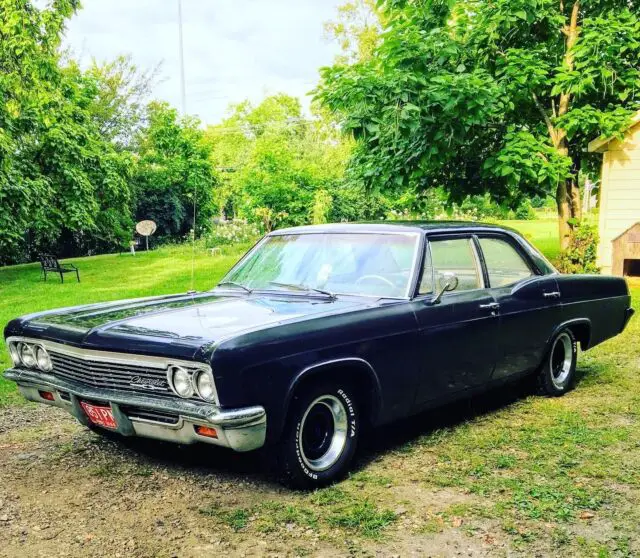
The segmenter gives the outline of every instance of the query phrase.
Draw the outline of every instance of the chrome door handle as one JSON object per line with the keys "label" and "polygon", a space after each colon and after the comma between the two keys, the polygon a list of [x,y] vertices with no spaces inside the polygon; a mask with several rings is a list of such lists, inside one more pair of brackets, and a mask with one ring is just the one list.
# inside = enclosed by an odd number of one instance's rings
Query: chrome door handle
{"label": "chrome door handle", "polygon": [[547,292],[543,293],[544,298],[552,299],[557,299],[561,298],[561,293],[556,291],[557,292]]}
{"label": "chrome door handle", "polygon": [[500,308],[500,304],[496,302],[492,302],[492,303],[485,304],[481,304],[479,307],[482,309],[485,309],[496,310]]}

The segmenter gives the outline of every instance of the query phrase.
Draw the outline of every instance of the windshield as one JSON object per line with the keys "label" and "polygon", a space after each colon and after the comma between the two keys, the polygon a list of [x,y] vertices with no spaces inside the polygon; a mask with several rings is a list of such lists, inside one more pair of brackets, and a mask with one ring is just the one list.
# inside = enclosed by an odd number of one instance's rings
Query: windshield
{"label": "windshield", "polygon": [[407,298],[414,262],[418,253],[419,237],[417,233],[392,234],[315,233],[311,234],[286,234],[267,237],[222,280],[221,284],[254,290],[324,291],[335,294],[352,294],[396,298]]}

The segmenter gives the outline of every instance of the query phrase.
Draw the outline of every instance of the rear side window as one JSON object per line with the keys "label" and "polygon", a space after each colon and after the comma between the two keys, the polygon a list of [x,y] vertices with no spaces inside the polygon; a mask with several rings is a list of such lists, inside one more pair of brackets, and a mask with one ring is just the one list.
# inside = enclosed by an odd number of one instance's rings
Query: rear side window
{"label": "rear side window", "polygon": [[[448,273],[454,273],[458,278],[458,286],[456,291],[479,289],[483,287],[481,272],[471,239],[467,238],[459,238],[461,239],[435,240],[430,240],[431,258],[430,264],[432,265],[436,291],[440,288],[442,276]],[[425,268],[425,276],[429,270]]]}
{"label": "rear side window", "polygon": [[508,286],[514,284],[523,279],[530,277],[534,275],[531,269],[525,260],[511,244],[501,239],[493,238],[480,238],[479,241],[484,257],[489,277],[490,287],[494,288]]}

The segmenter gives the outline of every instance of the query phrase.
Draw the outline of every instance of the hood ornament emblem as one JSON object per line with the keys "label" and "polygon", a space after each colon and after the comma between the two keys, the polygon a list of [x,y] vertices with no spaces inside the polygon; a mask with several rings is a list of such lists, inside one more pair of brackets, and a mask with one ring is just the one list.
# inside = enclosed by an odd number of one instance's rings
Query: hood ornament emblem
{"label": "hood ornament emblem", "polygon": [[164,379],[158,378],[147,378],[139,376],[133,376],[130,381],[130,386],[144,389],[153,390],[166,390],[166,383]]}

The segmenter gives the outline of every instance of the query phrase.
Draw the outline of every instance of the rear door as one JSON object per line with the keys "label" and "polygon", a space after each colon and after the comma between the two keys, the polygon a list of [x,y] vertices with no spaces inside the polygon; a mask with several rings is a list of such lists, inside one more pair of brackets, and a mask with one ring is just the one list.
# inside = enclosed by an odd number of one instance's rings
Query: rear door
{"label": "rear door", "polygon": [[500,325],[500,347],[496,366],[493,377],[497,379],[523,372],[534,370],[542,361],[549,337],[560,319],[560,295],[557,281],[554,275],[541,275],[533,263],[515,241],[509,235],[498,233],[489,233],[476,236],[478,247],[486,268],[486,280],[492,295],[499,305]]}
{"label": "rear door", "polygon": [[[487,288],[476,244],[470,235],[431,237],[428,243],[419,295],[414,301],[414,308],[420,331],[421,378],[416,399],[417,407],[422,406],[435,399],[444,398],[461,391],[487,382],[491,377],[497,358],[499,323],[496,300]],[[444,293],[439,303],[434,303],[434,297],[441,288],[441,277],[447,273],[454,273],[458,278],[458,287],[453,291]]]}

